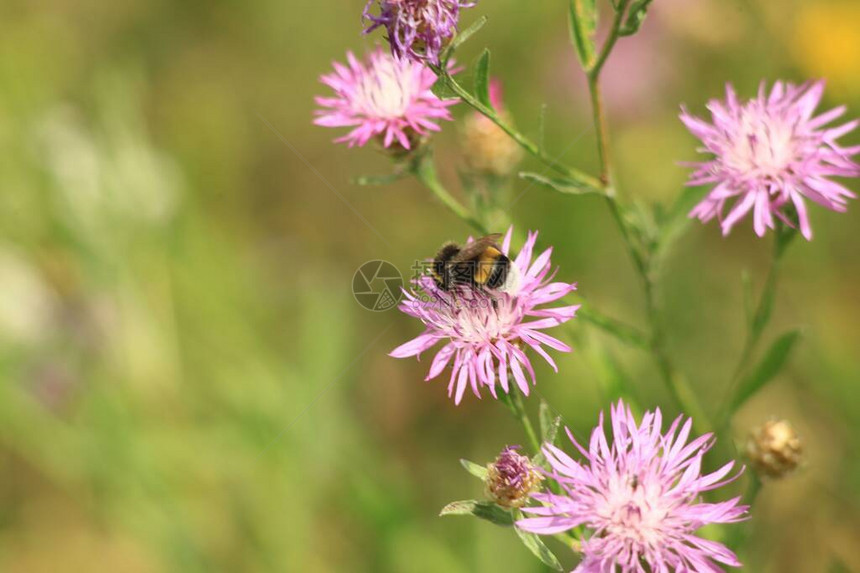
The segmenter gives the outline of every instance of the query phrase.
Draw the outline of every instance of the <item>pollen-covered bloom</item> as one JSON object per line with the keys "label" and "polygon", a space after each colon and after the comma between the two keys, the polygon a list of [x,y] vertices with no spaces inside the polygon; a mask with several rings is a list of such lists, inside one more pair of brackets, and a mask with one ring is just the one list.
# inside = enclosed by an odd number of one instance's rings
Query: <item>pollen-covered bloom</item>
{"label": "pollen-covered bloom", "polygon": [[433,72],[420,64],[392,56],[376,48],[363,63],[351,53],[347,54],[348,66],[334,62],[334,73],[321,76],[320,81],[334,90],[334,97],[318,97],[314,99],[322,109],[316,110],[314,124],[329,127],[353,127],[348,134],[334,141],[348,143],[350,147],[364,145],[373,138],[379,138],[384,147],[398,146],[409,151],[426,133],[441,130],[436,120],[452,120],[448,109],[457,100],[440,100],[430,90],[436,78]]}
{"label": "pollen-covered bloom", "polygon": [[602,413],[598,427],[592,432],[587,451],[567,430],[568,435],[585,460],[578,462],[550,443],[543,445],[543,451],[552,469],[546,474],[561,485],[564,494],[538,493],[532,495],[542,506],[524,507],[523,511],[535,516],[518,521],[517,526],[524,530],[540,534],[556,534],[583,525],[589,533],[582,540],[583,559],[574,573],[721,572],[719,564],[740,567],[737,557],[722,544],[699,537],[695,531],[710,523],[732,523],[744,519],[749,507],[739,505],[740,497],[717,503],[701,502],[702,493],[720,487],[738,476],[727,477],[735,462],[730,462],[711,474],[701,475],[703,455],[714,444],[710,433],[688,442],[693,420],[677,418],[664,435],[660,410],[645,413],[639,425],[628,407],[621,400],[611,410],[612,442],[607,440]]}
{"label": "pollen-covered bloom", "polygon": [[[517,256],[510,255],[511,271],[519,275],[518,284],[508,292],[488,292],[478,289],[458,289],[447,291],[441,289],[431,277],[424,275],[414,281],[416,289],[405,293],[405,298],[399,307],[403,312],[421,320],[426,328],[422,334],[392,351],[390,355],[399,358],[417,356],[439,343],[444,343],[433,358],[426,380],[436,378],[453,362],[447,394],[459,405],[467,387],[480,399],[481,389],[488,390],[495,399],[499,388],[507,394],[511,389],[510,377],[526,396],[530,392],[529,382],[535,384],[535,374],[528,353],[529,349],[541,356],[557,371],[556,364],[543,346],[567,353],[572,348],[543,331],[573,319],[579,305],[548,307],[542,306],[560,299],[576,289],[576,285],[564,282],[553,282],[555,273],[551,272],[551,247],[535,258],[532,254],[538,234],[531,232]],[[509,256],[512,230],[508,229],[501,246],[502,253]]]}
{"label": "pollen-covered bloom", "polygon": [[697,118],[682,108],[681,120],[703,143],[702,152],[713,155],[709,161],[690,164],[695,169],[687,185],[715,185],[703,201],[691,211],[690,216],[706,221],[718,216],[725,236],[741,218],[751,211],[755,233],[762,237],[768,228],[773,229],[777,218],[792,226],[797,222],[804,237],[810,241],[812,232],[805,200],[810,200],[834,211],[845,212],[847,199],[856,195],[830,177],[855,177],[860,175],[860,166],[850,158],[860,152],[860,146],[842,147],[836,141],[857,127],[858,121],[853,121],[834,127],[826,127],[846,112],[844,105],[817,116],[813,115],[823,95],[824,82],[809,83],[798,86],[777,81],[768,94],[763,83],[757,97],[742,104],[732,87],[727,85],[726,101],[713,100],[707,105],[712,117],[712,124]]}
{"label": "pollen-covered bloom", "polygon": [[[475,2],[459,0],[370,0],[366,5],[362,16],[371,23],[364,33],[369,33],[379,27],[385,27],[392,52],[395,56],[421,62],[438,63],[440,54],[457,32],[460,9],[474,6]],[[378,14],[374,15],[371,10],[378,5]]]}

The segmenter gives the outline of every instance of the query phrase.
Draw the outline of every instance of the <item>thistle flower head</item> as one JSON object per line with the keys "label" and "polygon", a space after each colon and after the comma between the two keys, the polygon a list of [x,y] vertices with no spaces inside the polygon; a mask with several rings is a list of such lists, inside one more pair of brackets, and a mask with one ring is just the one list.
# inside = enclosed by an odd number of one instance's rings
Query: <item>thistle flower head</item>
{"label": "thistle flower head", "polygon": [[802,459],[802,444],[795,431],[789,422],[784,420],[772,420],[752,431],[747,441],[746,450],[747,455],[755,470],[760,474],[770,478],[777,479],[787,475],[797,468]]}
{"label": "thistle flower head", "polygon": [[495,461],[487,466],[488,473],[485,482],[485,488],[487,496],[498,505],[508,508],[518,508],[525,504],[532,492],[537,489],[543,478],[533,465],[529,458],[518,453],[519,446],[509,446],[502,451]]}
{"label": "thistle flower head", "polygon": [[[462,130],[462,145],[465,159],[472,170],[478,172],[501,177],[509,175],[515,170],[523,155],[522,149],[499,127],[484,115],[478,112],[472,112],[465,118]],[[490,84],[490,97],[493,107],[499,115],[507,119],[508,114],[503,104],[501,83],[494,79]]]}
{"label": "thistle flower head", "polygon": [[735,463],[730,462],[712,474],[701,475],[702,457],[713,444],[710,433],[688,442],[693,420],[677,418],[664,435],[660,410],[646,413],[638,425],[629,407],[621,401],[611,409],[612,442],[607,441],[602,413],[598,427],[592,433],[588,449],[583,448],[567,430],[568,436],[585,459],[581,464],[550,443],[544,445],[543,452],[551,466],[550,476],[562,486],[564,494],[536,493],[531,497],[544,504],[540,507],[524,507],[523,511],[536,516],[517,521],[517,527],[537,534],[554,534],[584,525],[591,533],[582,542],[583,560],[576,573],[621,573],[721,571],[715,562],[734,567],[741,566],[734,554],[724,545],[695,536],[696,530],[709,523],[732,523],[742,519],[748,508],[739,504],[740,497],[718,503],[700,502],[702,492],[715,489],[735,479],[738,475],[725,479]]}
{"label": "thistle flower head", "polygon": [[850,158],[860,152],[860,147],[841,147],[836,140],[856,128],[856,120],[836,127],[825,127],[846,112],[843,106],[814,117],[813,113],[822,99],[824,82],[810,83],[798,86],[777,81],[768,95],[763,83],[756,98],[744,103],[740,102],[731,85],[727,86],[726,101],[713,100],[707,105],[713,120],[709,123],[682,110],[681,119],[691,132],[704,142],[703,152],[713,155],[711,160],[690,165],[695,168],[687,185],[715,184],[714,189],[691,211],[690,216],[706,221],[718,216],[725,236],[741,218],[751,211],[755,233],[761,237],[779,219],[793,226],[795,217],[806,240],[813,238],[805,201],[810,200],[834,211],[845,212],[847,199],[856,195],[829,177],[855,177],[860,175],[860,166]]}
{"label": "thistle flower head", "polygon": [[431,132],[441,130],[436,120],[452,120],[449,108],[456,100],[441,100],[432,93],[431,88],[436,79],[432,71],[419,64],[406,60],[399,60],[377,48],[364,62],[359,61],[351,52],[347,54],[348,66],[334,62],[334,73],[321,76],[320,81],[334,90],[334,97],[318,97],[314,99],[322,109],[316,110],[314,124],[329,127],[353,127],[348,134],[334,141],[363,146],[373,138],[379,138],[385,148],[396,146],[406,150],[412,149],[421,138]]}
{"label": "thistle flower head", "polygon": [[579,304],[547,308],[541,306],[559,299],[576,289],[576,284],[552,281],[550,247],[534,259],[532,255],[538,233],[531,233],[517,256],[509,255],[512,231],[511,227],[502,242],[501,249],[511,260],[521,278],[515,290],[505,293],[490,293],[475,289],[442,290],[430,276],[421,276],[414,281],[415,289],[407,292],[400,308],[403,312],[422,321],[426,330],[417,337],[393,350],[389,355],[399,358],[416,356],[440,342],[445,343],[433,359],[426,381],[439,376],[449,363],[453,364],[448,390],[456,404],[460,403],[468,386],[479,399],[482,386],[495,398],[498,386],[506,393],[511,390],[508,377],[512,377],[524,395],[529,395],[529,380],[535,384],[534,370],[526,351],[530,349],[542,356],[557,372],[557,366],[543,346],[568,353],[572,348],[542,331],[573,319]]}
{"label": "thistle flower head", "polygon": [[[385,27],[392,54],[400,58],[405,58],[418,62],[438,63],[440,54],[457,32],[460,9],[474,6],[475,2],[459,0],[368,0],[362,16],[371,23],[364,33],[369,33],[379,27]],[[378,15],[371,14],[374,6],[378,6]]]}

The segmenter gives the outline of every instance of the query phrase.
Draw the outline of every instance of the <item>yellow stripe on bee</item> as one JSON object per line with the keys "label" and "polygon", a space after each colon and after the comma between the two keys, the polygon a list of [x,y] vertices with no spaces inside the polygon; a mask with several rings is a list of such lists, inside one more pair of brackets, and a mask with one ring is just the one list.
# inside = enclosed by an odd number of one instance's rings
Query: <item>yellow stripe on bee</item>
{"label": "yellow stripe on bee", "polygon": [[487,283],[493,270],[495,261],[500,257],[502,253],[493,247],[489,247],[478,257],[478,267],[475,272],[475,282],[482,285]]}

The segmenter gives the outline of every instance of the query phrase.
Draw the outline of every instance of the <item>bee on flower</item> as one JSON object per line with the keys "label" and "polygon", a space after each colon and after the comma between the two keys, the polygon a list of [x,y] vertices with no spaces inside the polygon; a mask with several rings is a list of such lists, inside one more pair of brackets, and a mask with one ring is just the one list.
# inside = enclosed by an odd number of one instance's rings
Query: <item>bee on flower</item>
{"label": "bee on flower", "polygon": [[486,245],[499,253],[492,255],[493,264],[487,266],[487,281],[491,280],[493,270],[503,256],[509,265],[506,275],[517,279],[499,281],[500,289],[474,288],[471,283],[444,282],[439,275],[426,274],[414,280],[415,289],[405,292],[405,299],[399,306],[403,312],[420,320],[425,325],[425,331],[417,337],[393,350],[390,355],[397,358],[418,356],[439,343],[443,343],[432,361],[426,380],[436,378],[452,363],[448,392],[459,405],[468,387],[478,399],[484,389],[497,399],[499,387],[505,393],[512,391],[510,377],[522,393],[528,395],[536,380],[528,349],[539,355],[557,372],[557,366],[544,346],[561,352],[571,352],[570,346],[543,331],[567,322],[574,317],[580,305],[544,306],[562,298],[577,288],[575,283],[553,281],[551,261],[552,248],[548,248],[535,258],[533,252],[538,234],[531,232],[516,257],[511,252],[511,227],[499,245]]}

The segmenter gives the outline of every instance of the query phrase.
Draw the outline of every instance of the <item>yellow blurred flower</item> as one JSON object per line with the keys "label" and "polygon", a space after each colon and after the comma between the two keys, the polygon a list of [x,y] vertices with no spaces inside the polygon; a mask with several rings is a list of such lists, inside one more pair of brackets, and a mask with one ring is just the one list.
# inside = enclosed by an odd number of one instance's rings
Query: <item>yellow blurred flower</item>
{"label": "yellow blurred flower", "polygon": [[856,57],[860,52],[860,3],[853,0],[849,1],[809,3],[801,7],[796,22],[795,40],[790,43],[798,63],[806,75],[812,77],[821,77],[828,80],[832,92],[843,96],[860,94],[860,63]]}

